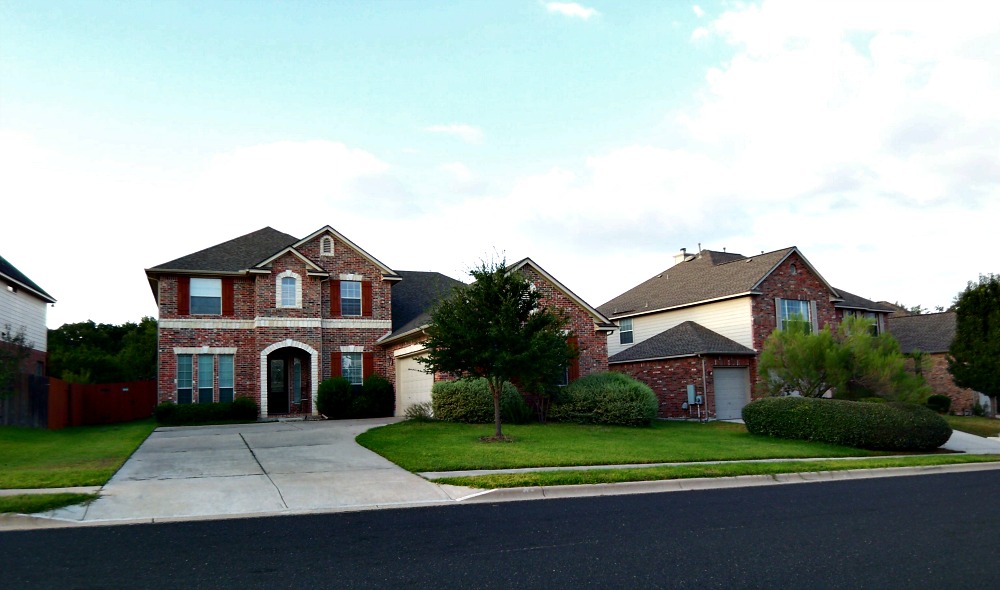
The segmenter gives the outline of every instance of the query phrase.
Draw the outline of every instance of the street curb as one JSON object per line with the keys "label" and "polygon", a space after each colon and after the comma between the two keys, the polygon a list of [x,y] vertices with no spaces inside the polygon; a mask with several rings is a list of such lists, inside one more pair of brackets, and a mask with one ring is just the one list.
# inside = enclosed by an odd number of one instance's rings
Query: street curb
{"label": "street curb", "polygon": [[30,495],[41,494],[81,493],[82,494],[94,494],[99,493],[103,486],[81,486],[77,487],[49,488],[15,489],[0,489],[0,496]]}

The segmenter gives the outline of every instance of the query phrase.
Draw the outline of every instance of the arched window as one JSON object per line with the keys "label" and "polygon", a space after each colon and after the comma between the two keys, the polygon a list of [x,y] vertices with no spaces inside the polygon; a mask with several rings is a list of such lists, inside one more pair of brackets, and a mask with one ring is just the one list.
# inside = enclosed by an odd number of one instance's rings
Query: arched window
{"label": "arched window", "polygon": [[278,275],[276,279],[276,307],[281,308],[301,308],[302,295],[301,294],[301,281],[299,275],[291,271],[287,270]]}

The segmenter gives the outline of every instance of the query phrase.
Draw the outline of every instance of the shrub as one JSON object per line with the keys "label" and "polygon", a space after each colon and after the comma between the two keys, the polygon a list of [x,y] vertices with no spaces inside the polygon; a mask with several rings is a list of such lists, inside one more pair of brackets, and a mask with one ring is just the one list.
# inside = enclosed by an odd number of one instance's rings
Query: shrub
{"label": "shrub", "polygon": [[392,384],[381,376],[373,374],[365,378],[359,394],[352,400],[352,416],[362,418],[392,416],[394,409],[394,393]]}
{"label": "shrub", "polygon": [[952,402],[951,398],[945,395],[936,394],[928,397],[925,405],[931,410],[941,414],[947,414],[950,409],[951,403]]}
{"label": "shrub", "polygon": [[872,403],[883,404],[887,402],[886,398],[878,397],[864,397],[855,401],[866,403]]}
{"label": "shrub", "polygon": [[648,386],[627,375],[616,372],[607,372],[585,376],[571,383],[554,400],[548,416],[550,420],[569,422],[626,425],[634,426],[649,425],[656,416],[658,404],[656,396]]}
{"label": "shrub", "polygon": [[257,402],[250,398],[244,397],[237,397],[232,401],[231,410],[233,419],[240,420],[245,420],[249,421],[256,420],[259,414],[259,408]]}
{"label": "shrub", "polygon": [[973,407],[972,412],[973,415],[979,417],[985,417],[986,413],[985,409],[982,404],[978,401],[976,401]]}
{"label": "shrub", "polygon": [[317,411],[327,417],[333,419],[341,419],[350,417],[351,411],[352,386],[346,378],[336,377],[321,382],[318,387],[317,394]]}
{"label": "shrub", "polygon": [[[485,379],[460,379],[460,380],[435,383],[432,390],[432,405],[434,417],[439,420],[469,423],[494,423],[494,413],[493,398]],[[509,423],[529,421],[533,414],[516,388],[511,383],[505,383],[501,395],[501,421]]]}
{"label": "shrub", "polygon": [[200,404],[175,404],[171,402],[165,402],[158,405],[154,411],[154,416],[159,424],[171,426],[198,424],[242,422],[251,422],[257,419],[258,414],[256,401],[246,398],[238,398],[233,402]]}
{"label": "shrub", "polygon": [[851,401],[790,397],[760,399],[743,407],[743,418],[751,434],[793,439],[809,440],[873,450],[902,451],[915,451],[935,449],[946,442],[951,434],[951,429],[942,417],[921,406],[897,402],[881,404],[858,403]]}
{"label": "shrub", "polygon": [[433,407],[431,402],[422,402],[408,406],[403,415],[408,419],[420,422],[428,422],[434,420],[433,413]]}
{"label": "shrub", "polygon": [[161,424],[169,424],[174,420],[178,406],[173,402],[163,402],[157,405],[154,410],[154,416],[157,422]]}

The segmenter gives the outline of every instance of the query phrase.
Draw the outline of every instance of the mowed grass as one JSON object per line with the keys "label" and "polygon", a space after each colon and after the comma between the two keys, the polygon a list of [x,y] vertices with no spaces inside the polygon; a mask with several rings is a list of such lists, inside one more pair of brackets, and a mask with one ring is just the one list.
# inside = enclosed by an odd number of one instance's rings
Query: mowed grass
{"label": "mowed grass", "polygon": [[995,437],[1000,436],[1000,420],[991,418],[970,416],[954,416],[946,415],[944,417],[948,422],[952,429],[984,437]]}
{"label": "mowed grass", "polygon": [[103,485],[157,426],[151,418],[122,424],[76,427],[52,431],[44,429],[13,427],[0,427],[0,488],[11,489],[44,488]]}
{"label": "mowed grass", "polygon": [[755,459],[876,456],[885,454],[834,445],[754,436],[748,433],[743,425],[720,422],[703,423],[672,421],[656,421],[651,427],[643,428],[566,424],[505,425],[502,431],[516,441],[511,443],[481,442],[480,437],[493,435],[492,425],[470,425],[453,423],[405,421],[367,431],[356,438],[359,443],[406,469],[416,472],[564,466],[606,465]]}
{"label": "mowed grass", "polygon": [[98,494],[60,493],[54,494],[24,494],[9,496],[0,496],[0,513],[13,513],[28,514],[47,511],[91,501],[97,498]]}
{"label": "mowed grass", "polygon": [[990,462],[1000,462],[1000,455],[960,455],[904,456],[857,459],[745,463],[703,464],[639,468],[579,470],[497,474],[477,476],[438,478],[434,483],[489,489],[503,488],[613,483],[700,478],[834,471],[899,467],[930,466]]}

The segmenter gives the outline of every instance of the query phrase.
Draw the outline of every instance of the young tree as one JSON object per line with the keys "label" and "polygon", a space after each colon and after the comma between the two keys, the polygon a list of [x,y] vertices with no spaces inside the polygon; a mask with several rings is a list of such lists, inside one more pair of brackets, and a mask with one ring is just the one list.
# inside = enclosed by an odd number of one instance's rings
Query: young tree
{"label": "young tree", "polygon": [[804,397],[821,397],[827,392],[845,382],[843,351],[838,345],[828,326],[817,332],[812,332],[806,322],[789,322],[787,329],[773,331],[766,340],[758,366],[765,394],[775,396],[797,393]]}
{"label": "young tree", "polygon": [[24,327],[14,330],[11,325],[5,324],[0,332],[0,398],[8,397],[15,392],[18,377],[22,374],[24,369],[23,365],[30,353],[33,344],[27,339]]}
{"label": "young tree", "polygon": [[978,283],[970,282],[956,300],[956,333],[950,348],[949,369],[957,385],[978,391],[991,398],[991,413],[996,416],[998,396],[1000,396],[1000,275],[980,275]]}
{"label": "young tree", "polygon": [[500,398],[505,381],[515,380],[525,383],[554,382],[576,353],[568,343],[564,329],[567,319],[560,313],[540,306],[541,294],[521,275],[508,269],[505,261],[491,264],[485,262],[469,273],[476,281],[470,285],[457,287],[450,297],[439,303],[432,313],[426,345],[429,352],[421,361],[430,371],[451,373],[463,377],[483,377],[487,382],[494,402],[495,440],[502,440]]}

